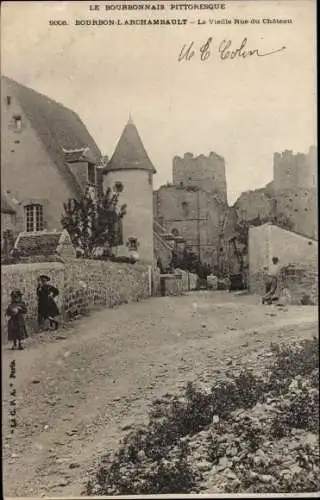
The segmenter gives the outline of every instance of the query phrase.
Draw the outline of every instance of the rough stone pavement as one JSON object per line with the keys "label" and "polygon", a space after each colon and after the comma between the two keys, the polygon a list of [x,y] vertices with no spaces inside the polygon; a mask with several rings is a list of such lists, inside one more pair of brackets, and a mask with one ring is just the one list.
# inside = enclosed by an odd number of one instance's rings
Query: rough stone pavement
{"label": "rough stone pavement", "polygon": [[[125,427],[143,421],[147,415],[148,403],[167,392],[178,392],[188,380],[207,381],[226,369],[230,369],[244,360],[249,363],[259,363],[259,353],[274,341],[305,338],[317,334],[317,308],[310,306],[291,306],[286,310],[260,305],[258,297],[217,292],[202,291],[179,297],[152,298],[141,303],[124,305],[114,309],[101,310],[74,322],[72,326],[54,333],[46,332],[45,336],[30,339],[24,351],[10,351],[8,345],[3,348],[3,443],[4,489],[6,496],[75,496],[80,494],[86,481],[88,472],[102,453],[116,447]],[[9,408],[9,366],[12,359],[16,360],[17,428],[11,436],[8,420]]]}

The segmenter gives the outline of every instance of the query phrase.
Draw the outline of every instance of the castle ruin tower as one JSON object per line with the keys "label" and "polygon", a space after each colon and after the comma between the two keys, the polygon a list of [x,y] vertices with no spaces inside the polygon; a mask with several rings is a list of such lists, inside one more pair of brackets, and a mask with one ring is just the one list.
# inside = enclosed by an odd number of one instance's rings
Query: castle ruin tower
{"label": "castle ruin tower", "polygon": [[173,160],[173,184],[183,187],[196,187],[208,193],[216,195],[223,203],[227,203],[227,188],[225,166],[225,161],[223,157],[213,152],[206,156],[203,154],[195,157],[192,153],[189,152],[184,154],[183,158],[175,156]]}
{"label": "castle ruin tower", "polygon": [[148,156],[135,125],[130,117],[122,133],[113,155],[107,165],[104,180],[104,189],[109,187],[113,188],[116,183],[121,183],[123,186],[123,191],[120,196],[119,201],[120,205],[127,204],[127,212],[123,219],[123,246],[118,248],[118,255],[128,255],[130,250],[134,250],[135,242],[138,244],[137,250],[141,261],[151,263],[153,259],[153,175],[157,172]]}

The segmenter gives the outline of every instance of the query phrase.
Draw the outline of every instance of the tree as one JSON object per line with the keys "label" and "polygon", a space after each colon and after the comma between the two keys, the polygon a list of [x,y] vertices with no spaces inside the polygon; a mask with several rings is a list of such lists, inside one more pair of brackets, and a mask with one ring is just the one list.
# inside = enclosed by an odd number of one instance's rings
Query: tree
{"label": "tree", "polygon": [[198,256],[189,249],[185,247],[182,252],[177,252],[175,249],[172,253],[172,258],[170,264],[171,268],[179,268],[186,271],[193,272],[197,273],[199,265],[199,261]]}
{"label": "tree", "polygon": [[122,220],[126,213],[127,206],[123,205],[118,209],[119,196],[123,190],[122,183],[116,183],[113,189],[109,188],[94,201],[88,189],[79,200],[74,199],[69,199],[64,205],[64,213],[61,219],[62,227],[67,230],[74,245],[79,253],[85,258],[93,258],[98,247],[108,249],[118,246],[123,243],[122,238]]}

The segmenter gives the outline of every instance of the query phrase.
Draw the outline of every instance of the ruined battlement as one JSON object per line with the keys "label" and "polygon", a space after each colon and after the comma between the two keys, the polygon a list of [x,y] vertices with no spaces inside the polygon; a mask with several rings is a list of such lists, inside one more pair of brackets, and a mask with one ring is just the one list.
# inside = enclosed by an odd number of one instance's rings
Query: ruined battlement
{"label": "ruined battlement", "polygon": [[227,189],[225,169],[225,161],[223,157],[214,152],[210,152],[207,156],[203,154],[195,156],[190,152],[186,152],[182,157],[176,155],[173,159],[173,184],[179,186],[187,188],[192,187],[197,187],[208,193],[216,194],[222,201],[227,202]]}
{"label": "ruined battlement", "polygon": [[201,153],[200,155],[194,156],[194,154],[190,152],[188,152],[184,153],[183,157],[181,157],[178,155],[175,156],[173,160],[180,160],[203,159],[201,160],[208,159],[206,160],[218,159],[224,161],[224,158],[220,155],[216,153],[211,151],[207,156],[205,154]]}
{"label": "ruined battlement", "polygon": [[274,153],[273,162],[274,189],[278,192],[282,190],[302,188],[316,188],[317,153],[317,147],[312,146],[307,154],[301,153],[295,153],[291,150],[286,150],[281,153],[278,152]]}

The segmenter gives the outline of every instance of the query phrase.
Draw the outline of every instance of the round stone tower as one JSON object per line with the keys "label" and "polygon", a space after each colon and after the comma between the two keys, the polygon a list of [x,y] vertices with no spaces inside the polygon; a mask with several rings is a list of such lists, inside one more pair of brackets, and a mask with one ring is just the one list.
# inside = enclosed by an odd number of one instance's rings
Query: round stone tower
{"label": "round stone tower", "polygon": [[152,263],[153,257],[153,176],[156,171],[144,147],[135,125],[130,117],[122,133],[113,155],[107,165],[103,182],[104,190],[108,187],[113,188],[116,183],[121,183],[123,187],[123,191],[120,195],[119,200],[120,205],[127,204],[127,212],[122,221],[123,246],[118,247],[117,254],[123,256],[128,256],[137,252],[141,261]]}

